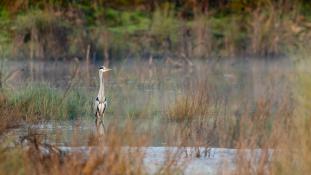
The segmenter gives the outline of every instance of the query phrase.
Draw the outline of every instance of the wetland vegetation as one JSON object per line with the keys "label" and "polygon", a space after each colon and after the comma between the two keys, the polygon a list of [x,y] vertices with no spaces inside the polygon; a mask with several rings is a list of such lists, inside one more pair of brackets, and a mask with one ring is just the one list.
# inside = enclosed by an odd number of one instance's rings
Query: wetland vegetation
{"label": "wetland vegetation", "polygon": [[[196,174],[194,170],[212,166],[211,174],[309,174],[311,161],[310,102],[311,95],[309,91],[311,85],[310,70],[311,6],[308,1],[301,0],[217,1],[148,1],[140,0],[50,1],[13,1],[5,0],[0,3],[0,174],[187,174]],[[104,64],[113,69],[104,76],[108,108],[105,114],[107,133],[102,137],[96,137],[93,104],[98,88],[98,65]],[[218,156],[213,154],[212,148],[227,150],[235,158],[219,157],[216,165],[206,165]],[[160,162],[156,158],[162,148],[166,149]],[[188,170],[189,161],[196,161],[196,168]],[[151,148],[156,151],[150,153]]]}

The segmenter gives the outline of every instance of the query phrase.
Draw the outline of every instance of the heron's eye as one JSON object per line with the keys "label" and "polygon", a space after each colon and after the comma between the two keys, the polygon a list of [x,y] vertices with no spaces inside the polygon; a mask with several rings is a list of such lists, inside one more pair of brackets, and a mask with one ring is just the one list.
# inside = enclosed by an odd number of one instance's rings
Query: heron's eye
{"label": "heron's eye", "polygon": [[99,69],[104,69],[104,67],[102,66],[100,66]]}

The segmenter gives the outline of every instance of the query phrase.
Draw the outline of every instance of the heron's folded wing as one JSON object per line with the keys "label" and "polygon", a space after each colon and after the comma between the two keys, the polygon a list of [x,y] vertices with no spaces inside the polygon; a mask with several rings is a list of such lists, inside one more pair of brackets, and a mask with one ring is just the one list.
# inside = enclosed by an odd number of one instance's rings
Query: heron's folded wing
{"label": "heron's folded wing", "polygon": [[93,109],[95,115],[97,113],[99,102],[97,97],[96,100],[94,102],[94,108]]}

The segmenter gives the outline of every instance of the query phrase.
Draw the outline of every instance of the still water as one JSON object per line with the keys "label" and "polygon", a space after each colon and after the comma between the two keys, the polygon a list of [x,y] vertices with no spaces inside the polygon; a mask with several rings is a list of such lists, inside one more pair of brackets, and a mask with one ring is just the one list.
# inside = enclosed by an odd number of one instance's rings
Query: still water
{"label": "still water", "polygon": [[[290,59],[245,59],[232,59],[203,61],[199,60],[193,62],[193,66],[186,65],[177,67],[166,63],[162,60],[155,60],[151,63],[147,61],[135,60],[126,60],[121,62],[113,63],[107,66],[113,70],[105,74],[105,90],[109,105],[105,117],[108,125],[117,124],[122,128],[129,119],[138,133],[149,133],[152,137],[151,146],[161,146],[171,144],[168,140],[175,135],[168,133],[179,127],[179,123],[163,120],[167,114],[167,109],[176,102],[177,97],[181,96],[189,91],[195,92],[198,82],[202,82],[209,94],[211,105],[216,104],[221,98],[221,103],[227,107],[229,111],[238,112],[241,106],[254,104],[257,100],[268,99],[273,106],[281,103],[283,98],[291,93],[291,78],[293,71]],[[6,78],[3,86],[17,91],[29,84],[45,84],[64,91],[69,88],[86,92],[91,101],[96,98],[98,87],[98,64],[88,65],[82,62],[76,61],[4,61],[1,66]],[[46,141],[60,145],[69,145],[73,143],[73,135],[80,141],[74,145],[84,146],[88,143],[87,137],[94,132],[94,116],[79,116],[79,119],[72,121],[49,121],[34,125],[28,125],[12,130],[9,134],[20,136],[36,130],[44,134]],[[90,111],[93,106],[90,102]]]}

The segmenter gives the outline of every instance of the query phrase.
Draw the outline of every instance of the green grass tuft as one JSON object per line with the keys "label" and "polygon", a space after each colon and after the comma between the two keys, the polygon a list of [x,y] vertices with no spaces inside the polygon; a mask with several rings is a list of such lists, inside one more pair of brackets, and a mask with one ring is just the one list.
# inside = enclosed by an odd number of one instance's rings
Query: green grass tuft
{"label": "green grass tuft", "polygon": [[43,119],[73,119],[84,116],[90,113],[90,102],[84,92],[76,91],[71,92],[66,96],[64,96],[64,92],[50,87],[46,85],[33,85],[26,88],[10,95],[9,97],[9,101],[15,108],[19,109],[22,113],[26,115],[26,118],[33,117]]}

